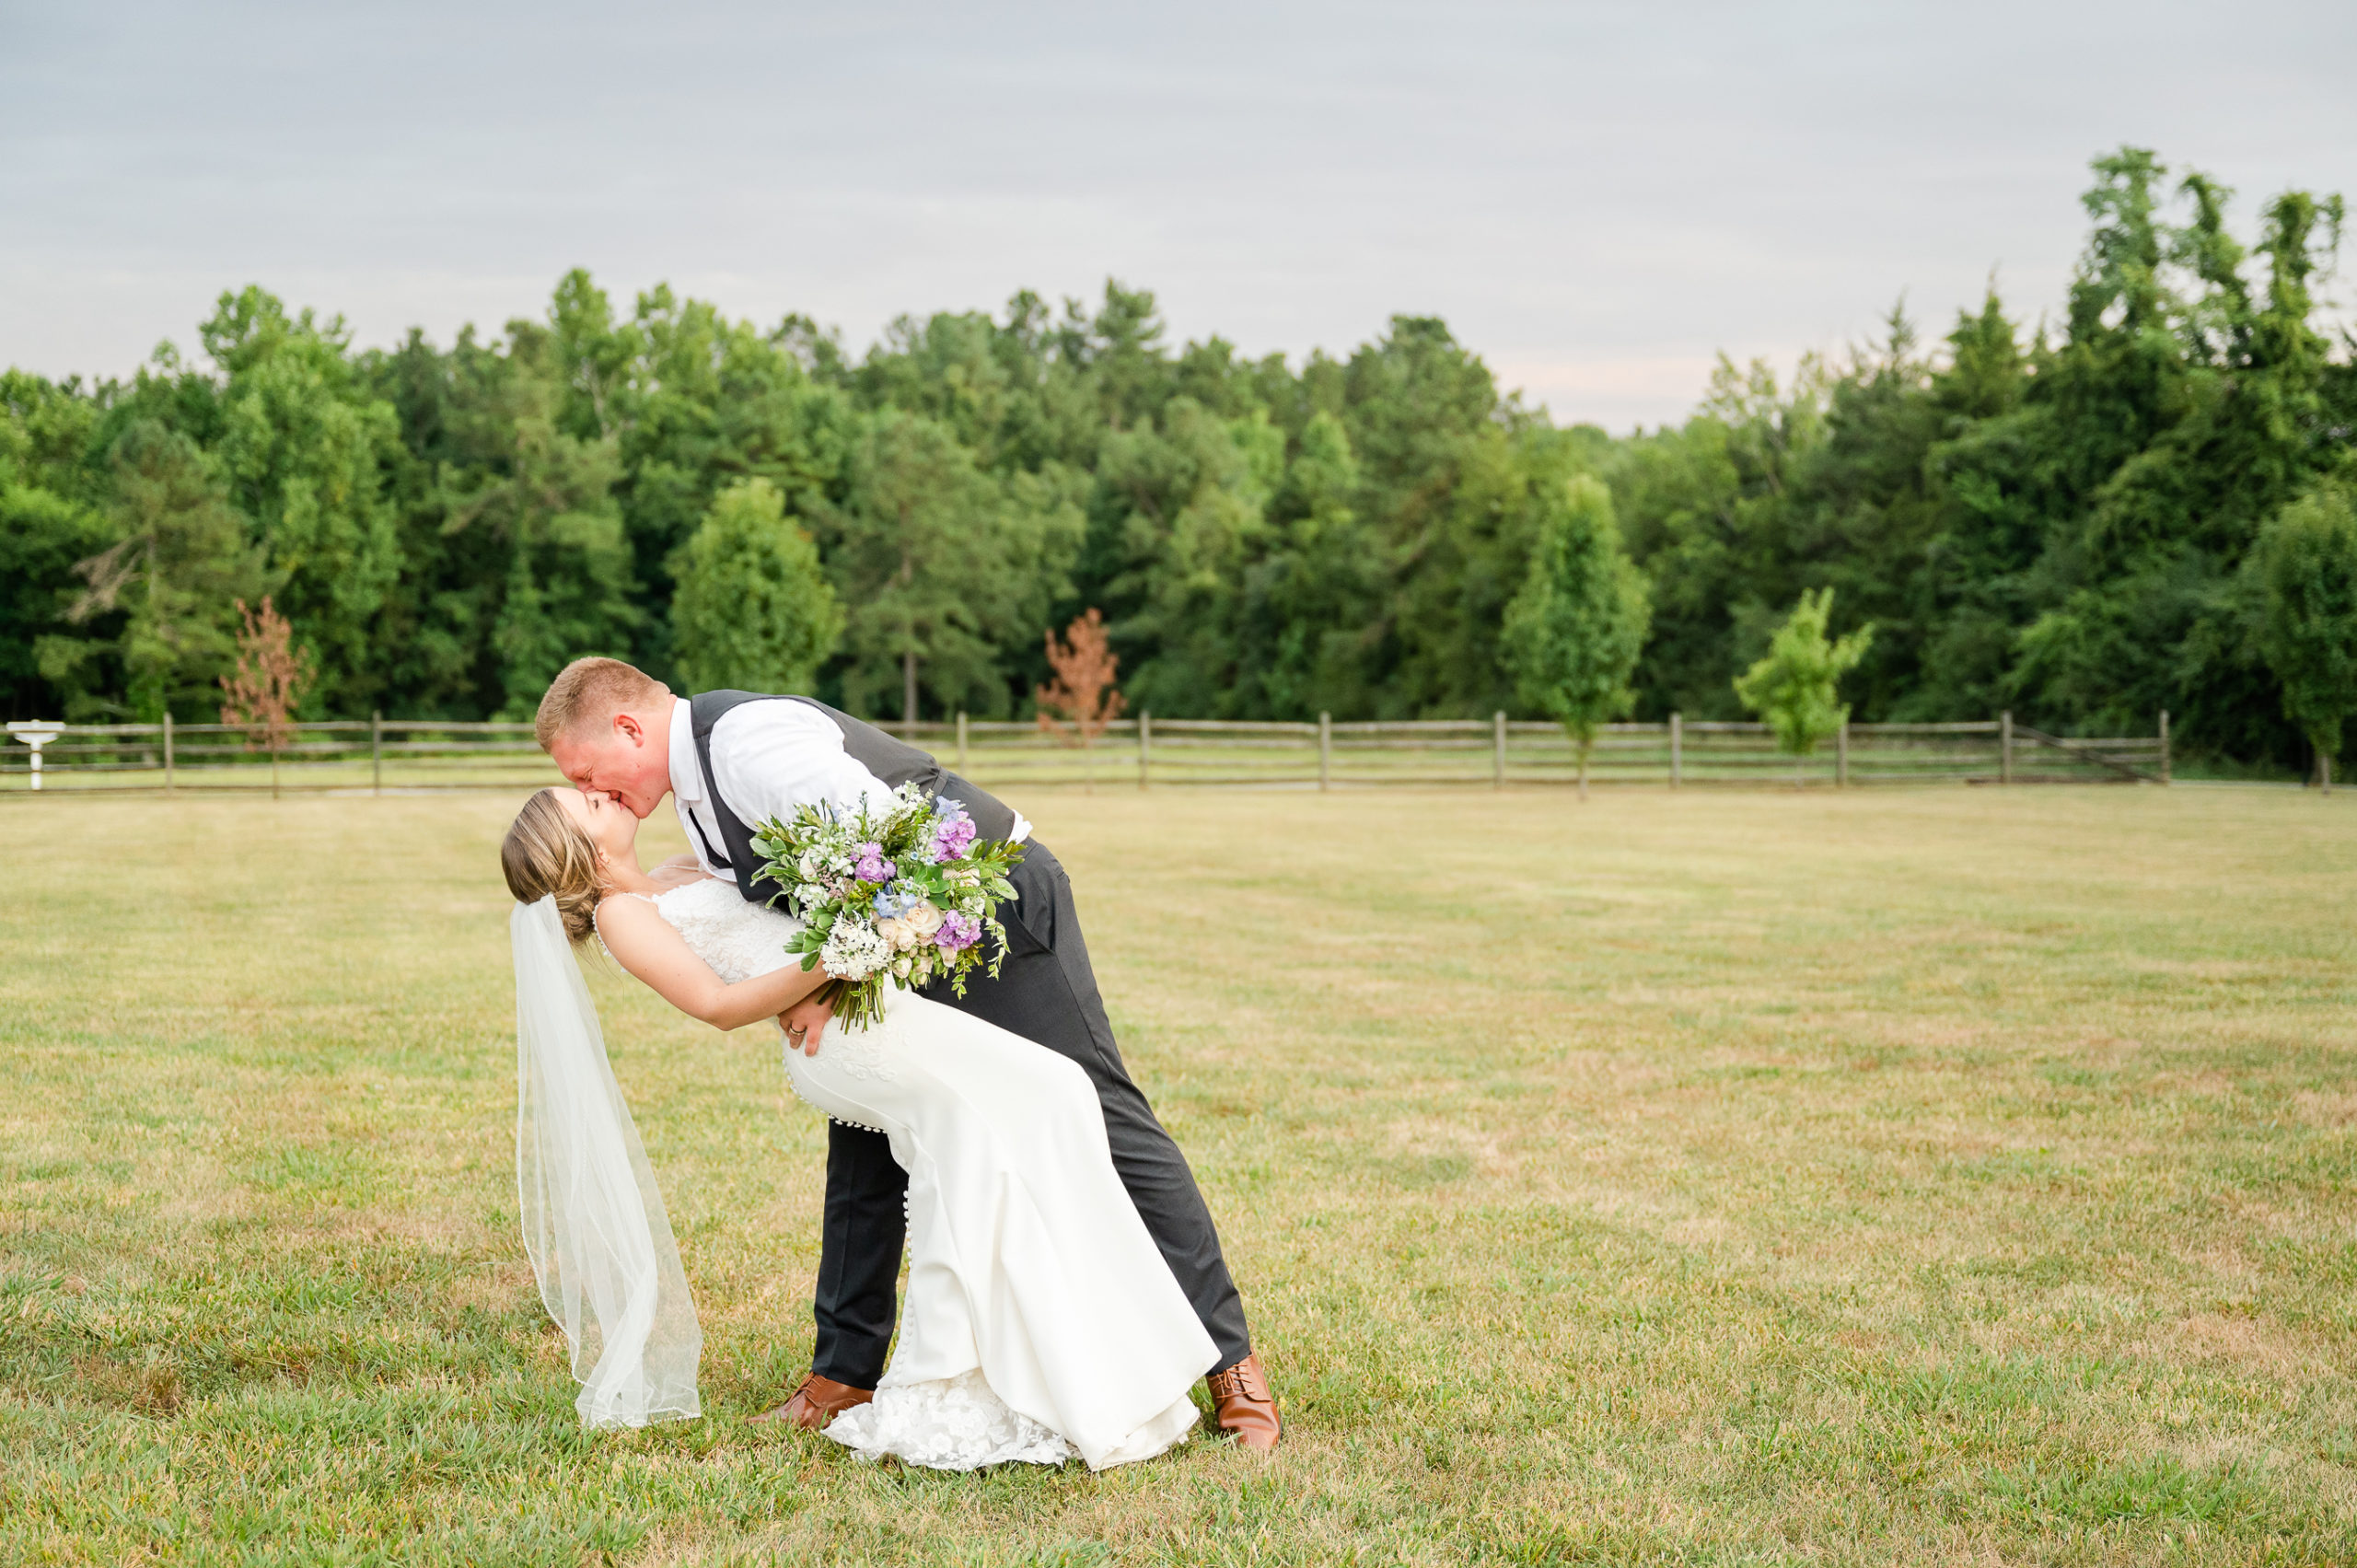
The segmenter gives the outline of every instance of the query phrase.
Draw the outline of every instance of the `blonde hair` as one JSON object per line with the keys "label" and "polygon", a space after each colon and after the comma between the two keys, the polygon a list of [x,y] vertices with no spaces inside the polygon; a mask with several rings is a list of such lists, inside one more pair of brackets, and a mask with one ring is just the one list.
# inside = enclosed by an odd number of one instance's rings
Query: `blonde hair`
{"label": "blonde hair", "polygon": [[595,931],[595,912],[605,890],[598,870],[598,851],[587,834],[559,805],[553,790],[543,788],[528,800],[508,830],[501,848],[502,867],[509,890],[519,902],[531,903],[552,894],[566,934],[575,943],[586,941]]}
{"label": "blonde hair", "polygon": [[598,723],[629,708],[652,704],[657,699],[670,694],[668,687],[628,664],[616,659],[592,656],[573,660],[554,678],[539,705],[535,719],[536,739],[544,751],[551,749],[557,739],[586,725]]}

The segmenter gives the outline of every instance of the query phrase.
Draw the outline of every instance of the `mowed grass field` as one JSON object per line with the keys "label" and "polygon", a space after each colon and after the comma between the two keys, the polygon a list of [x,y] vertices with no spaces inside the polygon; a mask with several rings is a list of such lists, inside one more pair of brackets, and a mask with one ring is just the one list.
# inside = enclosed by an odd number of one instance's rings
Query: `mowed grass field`
{"label": "mowed grass field", "polygon": [[587,1436],[515,1229],[512,993],[495,847],[516,799],[9,801],[0,807],[0,1562],[2322,1563],[2357,1561],[2357,802],[2273,791],[1956,789],[1902,793],[1186,795],[1039,795],[1023,802],[1069,865],[1123,1049],[1202,1179],[1292,1426],[1273,1461],[1203,1442],[1134,1469],[949,1476],[857,1464],[820,1437],[748,1425],[807,1365],[824,1129],[784,1087],[771,1033],[714,1034],[592,961],[611,1053],[664,1185],[705,1330],[702,1423]]}

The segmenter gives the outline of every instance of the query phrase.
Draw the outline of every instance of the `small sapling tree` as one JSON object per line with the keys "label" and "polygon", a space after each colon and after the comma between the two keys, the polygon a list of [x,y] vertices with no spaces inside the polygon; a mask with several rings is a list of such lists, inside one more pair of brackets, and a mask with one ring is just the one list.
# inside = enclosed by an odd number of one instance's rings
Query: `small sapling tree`
{"label": "small sapling tree", "polygon": [[2328,795],[2333,761],[2345,725],[2357,709],[2357,497],[2347,483],[2328,482],[2288,505],[2263,530],[2255,562],[2262,591],[2260,649],[2281,684],[2285,715],[2301,727],[2316,753],[2318,779]]}
{"label": "small sapling tree", "polygon": [[273,799],[280,798],[280,758],[294,736],[293,712],[317,673],[308,651],[293,647],[290,623],[275,610],[270,595],[263,596],[258,612],[241,599],[235,602],[243,623],[236,637],[237,657],[234,673],[218,678],[226,699],[221,709],[221,723],[246,728],[248,746],[264,749],[270,753]]}
{"label": "small sapling tree", "polygon": [[1861,662],[1871,645],[1873,629],[1869,623],[1834,641],[1826,636],[1834,591],[1829,587],[1813,594],[1804,592],[1791,616],[1774,633],[1767,655],[1733,683],[1743,706],[1766,721],[1782,749],[1797,759],[1806,758],[1825,739],[1839,732],[1851,710],[1837,698],[1840,679]]}
{"label": "small sapling tree", "polygon": [[1503,628],[1505,659],[1522,700],[1562,724],[1577,752],[1579,797],[1586,797],[1590,757],[1596,728],[1628,712],[1633,699],[1629,683],[1649,627],[1651,610],[1645,580],[1620,547],[1609,492],[1597,479],[1584,475],[1549,496],[1526,582],[1508,609]]}
{"label": "small sapling tree", "polygon": [[1047,657],[1056,676],[1052,684],[1038,687],[1035,693],[1039,727],[1082,748],[1085,754],[1085,789],[1093,794],[1093,746],[1098,735],[1124,710],[1124,698],[1113,685],[1118,669],[1119,656],[1111,652],[1100,612],[1092,607],[1068,625],[1062,644],[1051,630],[1044,634]]}

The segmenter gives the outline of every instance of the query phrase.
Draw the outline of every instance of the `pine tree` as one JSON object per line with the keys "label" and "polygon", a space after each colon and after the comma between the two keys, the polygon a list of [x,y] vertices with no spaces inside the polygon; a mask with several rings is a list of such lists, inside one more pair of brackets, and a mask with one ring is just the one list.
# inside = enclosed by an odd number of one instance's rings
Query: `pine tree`
{"label": "pine tree", "polygon": [[[234,600],[259,593],[267,579],[258,551],[247,542],[245,524],[222,494],[193,442],[153,421],[140,420],[126,428],[111,452],[114,543],[74,568],[87,586],[69,606],[65,619],[78,625],[124,612],[116,649],[127,707],[142,723],[195,710],[237,656]],[[81,666],[99,646],[95,642],[53,638],[38,645],[44,678],[71,691]]]}
{"label": "pine tree", "polygon": [[1035,629],[1048,619],[1048,606],[1068,589],[1068,566],[1082,527],[1079,516],[1047,477],[1020,474],[1003,480],[981,470],[947,427],[932,419],[888,409],[873,418],[849,458],[846,501],[818,513],[823,555],[847,611],[842,691],[847,706],[861,712],[897,694],[904,721],[918,717],[921,690],[929,690],[945,709],[971,701],[987,711],[1004,712],[1007,696],[998,654],[1018,625]]}

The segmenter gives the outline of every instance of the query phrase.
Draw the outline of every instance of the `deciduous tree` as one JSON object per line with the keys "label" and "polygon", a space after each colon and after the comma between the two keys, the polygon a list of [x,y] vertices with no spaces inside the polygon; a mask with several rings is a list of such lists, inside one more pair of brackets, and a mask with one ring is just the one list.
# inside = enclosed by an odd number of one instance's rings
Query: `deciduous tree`
{"label": "deciduous tree", "polygon": [[315,652],[321,697],[350,710],[373,704],[384,688],[374,628],[402,565],[397,517],[384,493],[385,468],[398,446],[398,424],[391,407],[375,395],[350,351],[350,334],[340,316],[321,321],[308,308],[290,315],[280,300],[258,287],[221,296],[217,309],[200,330],[207,352],[223,374],[211,462],[262,550],[282,610]]}
{"label": "deciduous tree", "polygon": [[773,483],[753,478],[722,491],[679,553],[672,607],[674,660],[690,688],[698,691],[729,688],[774,692],[809,692],[820,665],[831,654],[845,623],[842,610],[821,568],[817,549],[806,533],[785,516],[784,497]]}
{"label": "deciduous tree", "polygon": [[295,646],[291,624],[275,610],[270,596],[264,595],[257,610],[239,599],[236,606],[242,623],[237,634],[237,659],[234,670],[218,678],[225,699],[220,710],[221,723],[246,728],[248,745],[270,753],[273,799],[280,794],[280,759],[296,734],[293,720],[297,705],[316,677],[316,666],[308,650]]}
{"label": "deciduous tree", "polygon": [[2255,562],[2263,594],[2260,638],[2264,656],[2282,686],[2283,709],[2314,748],[2319,782],[2329,792],[2333,763],[2349,720],[2357,714],[2357,492],[2346,482],[2322,483],[2283,510],[2264,530]]}
{"label": "deciduous tree", "polygon": [[[1053,630],[1043,634],[1046,657],[1055,675],[1052,683],[1036,688],[1039,726],[1092,752],[1097,737],[1124,710],[1124,697],[1114,686],[1120,660],[1110,649],[1101,613],[1093,606],[1068,625],[1061,645]],[[1085,777],[1086,787],[1093,792],[1093,756]]]}
{"label": "deciduous tree", "polygon": [[1594,477],[1581,476],[1548,494],[1526,581],[1505,613],[1504,645],[1523,700],[1563,725],[1577,751],[1580,795],[1585,798],[1590,757],[1597,727],[1627,712],[1632,698],[1629,683],[1645,638],[1651,610],[1645,583],[1620,546],[1608,490]]}
{"label": "deciduous tree", "polygon": [[1834,595],[1830,588],[1803,595],[1789,618],[1773,633],[1768,653],[1734,683],[1744,707],[1764,718],[1784,751],[1804,758],[1848,722],[1850,707],[1838,700],[1840,679],[1863,660],[1874,636],[1872,625],[1862,626],[1832,641],[1827,633]]}

